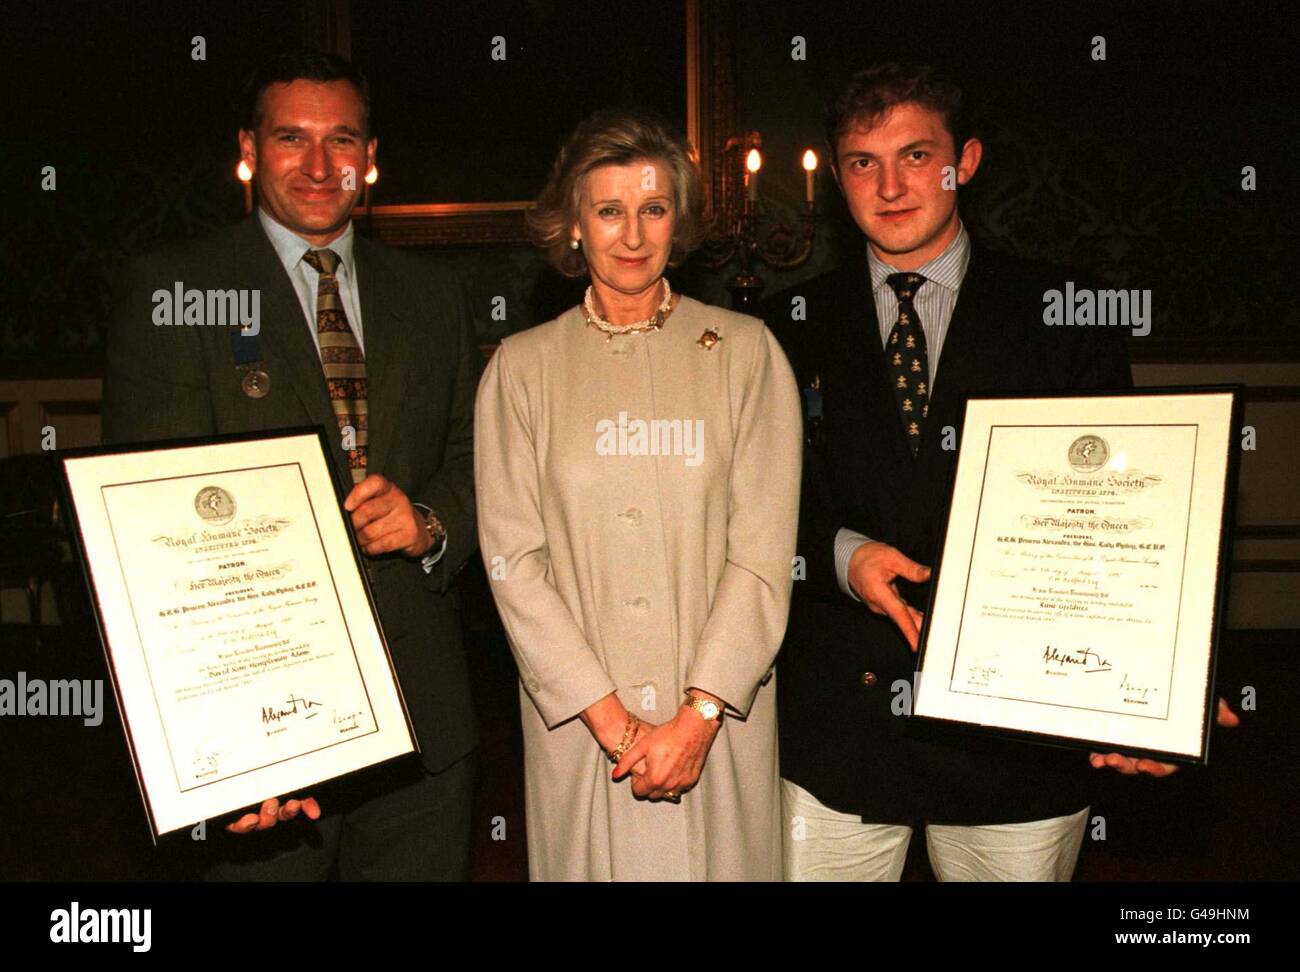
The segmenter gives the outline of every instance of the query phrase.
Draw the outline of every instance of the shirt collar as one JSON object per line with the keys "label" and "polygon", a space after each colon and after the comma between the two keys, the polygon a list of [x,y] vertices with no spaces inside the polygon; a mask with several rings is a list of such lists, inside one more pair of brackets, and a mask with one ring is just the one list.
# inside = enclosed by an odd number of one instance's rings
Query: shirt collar
{"label": "shirt collar", "polygon": [[[313,248],[311,244],[277,221],[259,206],[258,216],[269,240],[287,271],[294,272],[307,251]],[[333,250],[339,256],[341,265],[351,279],[355,280],[355,269],[353,259],[353,248],[354,234],[353,225],[350,220],[343,234],[328,244],[326,248]]]}
{"label": "shirt collar", "polygon": [[[959,222],[959,232],[941,253],[914,271],[953,292],[958,291],[967,268],[970,255],[970,240],[963,223]],[[903,272],[878,258],[872,248],[867,245],[868,261],[873,292],[887,286],[886,279],[892,273]]]}

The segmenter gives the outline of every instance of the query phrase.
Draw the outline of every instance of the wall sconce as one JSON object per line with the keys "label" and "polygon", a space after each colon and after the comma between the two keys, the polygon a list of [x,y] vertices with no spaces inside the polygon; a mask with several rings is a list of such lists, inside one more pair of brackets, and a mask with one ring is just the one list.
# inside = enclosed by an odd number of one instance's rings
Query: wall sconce
{"label": "wall sconce", "polygon": [[764,163],[759,132],[750,132],[742,136],[733,136],[725,142],[721,191],[716,209],[715,234],[703,242],[700,259],[711,268],[721,267],[738,256],[742,265],[727,286],[732,295],[733,309],[752,313],[765,283],[753,272],[759,262],[775,270],[793,269],[805,263],[812,253],[817,215],[815,209],[815,176],[819,163],[816,153],[809,149],[804,152],[802,162],[805,175],[804,203],[796,229],[766,218],[762,212],[758,190],[760,173]]}

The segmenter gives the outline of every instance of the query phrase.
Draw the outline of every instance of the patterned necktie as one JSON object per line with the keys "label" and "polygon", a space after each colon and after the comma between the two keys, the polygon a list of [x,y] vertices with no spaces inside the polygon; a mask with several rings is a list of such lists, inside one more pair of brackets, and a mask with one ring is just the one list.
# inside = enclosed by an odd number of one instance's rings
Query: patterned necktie
{"label": "patterned necktie", "polygon": [[928,412],[928,363],[925,336],[914,306],[914,295],[927,278],[917,273],[894,273],[885,278],[897,297],[899,305],[899,316],[890,333],[886,350],[891,381],[904,429],[914,460],[918,454],[922,431]]}
{"label": "patterned necktie", "polygon": [[321,359],[332,407],[341,432],[350,426],[354,433],[353,448],[346,450],[354,484],[365,479],[367,463],[368,420],[366,368],[363,354],[349,324],[340,294],[336,272],[341,258],[332,249],[308,250],[302,259],[319,273],[317,300],[317,324]]}

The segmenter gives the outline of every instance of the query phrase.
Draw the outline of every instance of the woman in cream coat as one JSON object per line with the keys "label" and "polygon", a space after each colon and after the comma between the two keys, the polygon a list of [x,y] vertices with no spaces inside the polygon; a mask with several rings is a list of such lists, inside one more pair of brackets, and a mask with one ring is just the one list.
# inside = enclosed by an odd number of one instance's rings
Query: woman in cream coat
{"label": "woman in cream coat", "polygon": [[569,275],[591,274],[586,301],[554,320],[505,339],[484,373],[476,404],[475,454],[481,553],[521,677],[530,876],[534,880],[779,880],[781,847],[773,663],[786,626],[796,534],[802,433],[797,387],[778,344],[760,321],[673,294],[663,275],[699,238],[701,189],[687,146],[656,122],[633,115],[601,113],[579,126],[562,151],[530,224],[553,263]]}

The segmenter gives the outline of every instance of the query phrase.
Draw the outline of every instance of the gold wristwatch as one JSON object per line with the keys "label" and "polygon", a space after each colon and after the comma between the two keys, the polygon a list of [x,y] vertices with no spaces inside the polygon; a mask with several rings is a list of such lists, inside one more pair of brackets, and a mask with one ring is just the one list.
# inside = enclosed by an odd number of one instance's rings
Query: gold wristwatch
{"label": "gold wristwatch", "polygon": [[432,509],[422,504],[413,504],[421,513],[423,522],[432,542],[431,550],[436,549],[446,534],[445,528]]}
{"label": "gold wristwatch", "polygon": [[684,704],[698,712],[707,722],[721,721],[723,710],[721,706],[711,700],[691,696]]}

